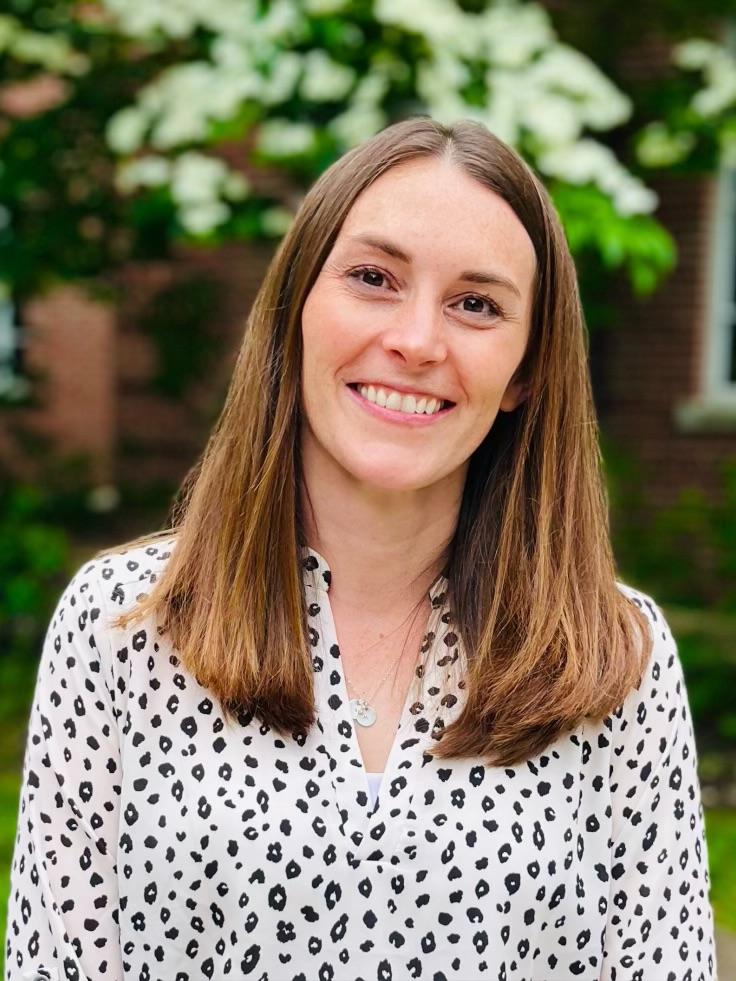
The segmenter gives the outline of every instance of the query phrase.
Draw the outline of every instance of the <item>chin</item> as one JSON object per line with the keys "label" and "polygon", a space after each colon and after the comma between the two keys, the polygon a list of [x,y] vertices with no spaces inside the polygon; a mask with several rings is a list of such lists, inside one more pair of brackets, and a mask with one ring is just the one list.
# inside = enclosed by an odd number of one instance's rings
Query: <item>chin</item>
{"label": "chin", "polygon": [[412,492],[434,485],[448,476],[446,470],[432,469],[407,460],[405,456],[392,462],[386,455],[379,459],[368,460],[364,458],[360,459],[344,460],[343,466],[353,479],[378,491],[393,492]]}

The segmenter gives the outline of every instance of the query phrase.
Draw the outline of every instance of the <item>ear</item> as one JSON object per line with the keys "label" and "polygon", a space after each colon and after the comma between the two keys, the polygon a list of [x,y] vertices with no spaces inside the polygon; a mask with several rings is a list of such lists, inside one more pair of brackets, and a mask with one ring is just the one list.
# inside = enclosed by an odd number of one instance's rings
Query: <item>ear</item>
{"label": "ear", "polygon": [[529,387],[524,382],[511,380],[505,391],[499,406],[500,411],[509,412],[513,411],[529,397]]}

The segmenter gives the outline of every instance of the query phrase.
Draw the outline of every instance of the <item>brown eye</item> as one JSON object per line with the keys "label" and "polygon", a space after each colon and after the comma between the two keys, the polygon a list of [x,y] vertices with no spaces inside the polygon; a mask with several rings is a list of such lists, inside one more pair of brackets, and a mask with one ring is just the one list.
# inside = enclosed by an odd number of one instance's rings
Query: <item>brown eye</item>
{"label": "brown eye", "polygon": [[350,272],[349,276],[354,279],[358,280],[361,284],[379,288],[383,285],[386,278],[385,274],[378,270],[368,267],[360,267]]}
{"label": "brown eye", "polygon": [[466,312],[494,317],[502,316],[503,312],[499,306],[492,300],[488,297],[477,295],[465,296],[461,301],[463,311]]}

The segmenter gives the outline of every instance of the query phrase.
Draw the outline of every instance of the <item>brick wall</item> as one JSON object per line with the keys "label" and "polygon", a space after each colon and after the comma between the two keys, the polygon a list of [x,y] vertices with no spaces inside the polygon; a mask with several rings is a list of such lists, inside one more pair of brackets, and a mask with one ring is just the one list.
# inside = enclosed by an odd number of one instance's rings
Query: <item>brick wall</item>
{"label": "brick wall", "polygon": [[699,374],[706,312],[706,294],[714,188],[711,177],[670,177],[653,185],[660,195],[659,219],[675,237],[679,258],[674,272],[653,296],[643,299],[634,297],[625,282],[619,281],[610,295],[618,310],[614,327],[594,336],[591,349],[602,430],[639,464],[640,481],[652,508],[669,506],[686,487],[699,487],[715,499],[719,496],[719,464],[728,457],[736,457],[736,433],[684,433],[678,428],[673,415],[675,406],[698,393]]}
{"label": "brick wall", "polygon": [[[0,458],[6,466],[31,478],[42,471],[51,453],[60,457],[85,458],[89,464],[89,477],[92,484],[107,484],[113,479],[116,435],[115,353],[116,325],[114,312],[108,302],[94,298],[78,286],[64,284],[24,305],[23,320],[26,331],[25,358],[27,370],[35,376],[33,387],[35,405],[0,414]],[[39,449],[22,449],[28,436]]]}
{"label": "brick wall", "polygon": [[[247,315],[273,251],[269,245],[232,243],[213,250],[181,250],[171,263],[149,263],[128,266],[116,277],[121,299],[118,314],[117,405],[118,444],[117,449],[117,473],[120,482],[142,486],[154,482],[178,485],[203,448],[208,434],[222,404],[240,343]],[[179,283],[202,278],[217,284],[218,302],[205,329],[215,352],[214,360],[180,398],[157,394],[151,387],[157,366],[157,353],[153,340],[141,329],[147,307],[157,293]],[[188,337],[182,336],[181,343],[186,345]]]}

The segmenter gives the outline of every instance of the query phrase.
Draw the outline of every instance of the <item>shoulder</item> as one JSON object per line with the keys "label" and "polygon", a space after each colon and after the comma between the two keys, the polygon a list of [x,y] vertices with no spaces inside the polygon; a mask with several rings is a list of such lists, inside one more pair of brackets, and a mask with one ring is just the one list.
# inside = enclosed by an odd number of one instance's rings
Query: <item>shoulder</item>
{"label": "shoulder", "polygon": [[90,634],[90,646],[105,647],[103,634],[112,634],[114,618],[132,610],[148,591],[161,573],[173,551],[176,540],[170,538],[152,543],[126,545],[100,553],[82,564],[67,583],[57,603],[50,625],[51,631],[62,631],[70,643],[81,633]]}
{"label": "shoulder", "polygon": [[159,576],[173,550],[175,539],[161,539],[155,542],[134,543],[100,553],[80,566],[65,587],[58,601],[47,631],[41,675],[63,673],[72,664],[80,690],[89,690],[89,685],[82,680],[101,673],[112,697],[126,688],[124,675],[130,666],[128,657],[130,634],[136,635],[149,622],[123,627],[116,626],[116,617],[133,609]]}
{"label": "shoulder", "polygon": [[160,576],[172,554],[176,544],[176,536],[171,535],[152,541],[135,542],[103,551],[83,565],[74,578],[89,582],[91,588],[96,588],[107,610],[116,615],[127,612],[134,607],[143,594],[147,593]]}
{"label": "shoulder", "polygon": [[676,642],[662,609],[651,596],[637,588],[618,582],[618,587],[631,603],[640,609],[647,620],[651,639],[651,651],[646,661],[639,681],[613,715],[614,729],[618,729],[619,735],[627,739],[644,739],[648,744],[657,743],[663,748],[665,739],[669,742],[675,738],[678,729],[684,725],[691,737],[691,723],[683,670]]}

